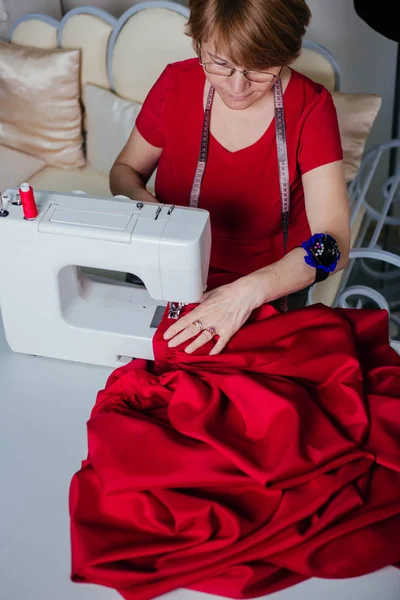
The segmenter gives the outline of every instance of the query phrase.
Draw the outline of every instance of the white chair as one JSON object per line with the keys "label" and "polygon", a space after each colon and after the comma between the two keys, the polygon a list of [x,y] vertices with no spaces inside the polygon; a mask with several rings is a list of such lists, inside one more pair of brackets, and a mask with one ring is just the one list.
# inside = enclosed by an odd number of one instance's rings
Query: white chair
{"label": "white chair", "polygon": [[384,226],[400,227],[400,219],[394,216],[390,216],[389,212],[393,204],[400,202],[400,168],[398,168],[392,176],[385,180],[381,188],[381,195],[383,200],[383,204],[380,211],[375,208],[370,201],[370,194],[375,175],[381,164],[385,162],[388,154],[400,147],[400,139],[396,139],[376,146],[369,151],[364,157],[360,166],[357,176],[352,184],[352,195],[353,199],[352,214],[352,220],[354,220],[354,216],[361,206],[365,208],[365,215],[364,222],[356,241],[357,246],[361,247],[365,244],[367,231],[374,225],[374,230],[368,245],[369,249],[377,247],[378,241]]}
{"label": "white chair", "polygon": [[[399,288],[400,268],[400,256],[381,249],[379,242],[384,226],[400,228],[400,218],[389,214],[390,208],[395,204],[400,202],[400,168],[390,177],[385,180],[380,189],[380,199],[383,201],[380,211],[371,203],[375,177],[383,161],[385,165],[388,153],[400,147],[400,140],[392,140],[383,144],[377,145],[365,154],[356,177],[350,186],[351,202],[351,225],[363,214],[363,220],[350,254],[350,263],[344,273],[337,275],[341,278],[331,305],[344,307],[355,306],[360,308],[372,304],[388,311],[391,324],[391,334],[398,336],[400,329],[400,315],[394,312],[400,308]],[[351,284],[352,275],[355,280],[367,281],[368,284]],[[313,303],[314,288],[310,288],[309,303]],[[400,342],[393,340],[392,344],[399,352]],[[357,275],[356,266],[361,270]]]}
{"label": "white chair", "polygon": [[[383,293],[367,285],[362,285],[358,284],[348,285],[349,279],[349,274],[357,259],[360,259],[360,263],[367,260],[379,261],[381,265],[388,267],[395,267],[395,271],[390,272],[400,274],[400,256],[390,252],[375,248],[355,248],[350,251],[350,264],[348,268],[335,300],[334,306],[339,306],[343,308],[364,308],[366,303],[388,311],[390,323],[390,337],[398,336],[400,328],[400,318],[396,315],[392,314],[393,305],[386,299]],[[395,339],[391,339],[391,345],[400,355],[400,340]],[[353,302],[348,301],[353,298]],[[355,305],[354,300],[357,300]]]}
{"label": "white chair", "polygon": [[[400,203],[400,168],[396,169],[393,175],[387,178],[381,186],[379,200],[383,200],[382,207],[379,211],[372,203],[372,188],[376,174],[382,163],[386,164],[387,155],[400,147],[400,138],[373,147],[364,157],[357,176],[353,183],[354,197],[353,212],[360,206],[364,209],[365,214],[363,223],[356,241],[356,248],[367,248],[375,251],[376,259],[384,261],[376,269],[370,262],[371,256],[362,257],[359,263],[352,262],[349,266],[343,283],[341,292],[345,290],[355,265],[359,264],[364,276],[375,282],[375,287],[379,288],[381,296],[385,295],[392,324],[398,333],[400,329],[400,315],[395,313],[400,309],[399,281],[400,275],[400,268],[391,268],[385,262],[386,253],[382,252],[380,242],[380,237],[384,227],[394,227],[398,232],[400,227],[400,218],[389,214],[393,206]],[[400,267],[397,263],[389,263],[395,267]]]}

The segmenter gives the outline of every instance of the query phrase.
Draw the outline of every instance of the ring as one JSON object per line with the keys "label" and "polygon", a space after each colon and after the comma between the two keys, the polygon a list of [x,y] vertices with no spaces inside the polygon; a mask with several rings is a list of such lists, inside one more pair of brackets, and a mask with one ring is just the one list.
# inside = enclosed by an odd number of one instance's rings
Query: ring
{"label": "ring", "polygon": [[199,332],[202,332],[204,328],[202,322],[199,320],[197,320],[192,323],[196,328],[197,328]]}
{"label": "ring", "polygon": [[207,330],[211,335],[211,337],[214,337],[216,333],[216,329],[213,327],[210,327],[206,328],[206,332]]}

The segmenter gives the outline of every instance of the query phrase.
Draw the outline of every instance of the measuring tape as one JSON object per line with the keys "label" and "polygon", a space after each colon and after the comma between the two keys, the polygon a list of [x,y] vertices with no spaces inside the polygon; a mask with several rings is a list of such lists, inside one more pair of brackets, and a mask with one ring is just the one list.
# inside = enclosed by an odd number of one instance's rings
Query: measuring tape
{"label": "measuring tape", "polygon": [[[290,187],[287,149],[285,120],[281,77],[278,76],[274,85],[275,122],[276,128],[276,137],[278,161],[279,178],[281,202],[281,213],[283,236],[284,255],[287,249],[290,209]],[[211,110],[215,92],[214,88],[211,86],[208,94],[205,111],[201,140],[200,152],[190,196],[190,207],[194,208],[198,207],[202,183],[207,161],[209,141]],[[281,310],[286,313],[288,308],[287,301],[287,297],[281,299]]]}

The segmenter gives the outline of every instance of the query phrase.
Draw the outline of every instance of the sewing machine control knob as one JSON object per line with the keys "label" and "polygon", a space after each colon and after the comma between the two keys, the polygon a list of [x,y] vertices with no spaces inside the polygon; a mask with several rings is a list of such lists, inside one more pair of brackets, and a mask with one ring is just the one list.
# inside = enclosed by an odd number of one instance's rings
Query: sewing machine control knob
{"label": "sewing machine control knob", "polygon": [[138,202],[137,201],[136,206],[140,211],[143,208],[144,204],[143,202]]}

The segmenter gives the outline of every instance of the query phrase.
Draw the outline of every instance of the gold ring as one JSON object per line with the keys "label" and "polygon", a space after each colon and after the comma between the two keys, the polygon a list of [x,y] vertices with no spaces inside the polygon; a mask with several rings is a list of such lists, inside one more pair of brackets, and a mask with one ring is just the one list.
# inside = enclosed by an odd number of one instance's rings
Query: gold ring
{"label": "gold ring", "polygon": [[211,337],[214,337],[216,334],[216,329],[213,327],[209,327],[205,329],[207,330],[205,331],[208,331],[211,335]]}
{"label": "gold ring", "polygon": [[202,322],[199,320],[197,320],[192,323],[196,328],[197,328],[199,332],[202,332],[204,328]]}

